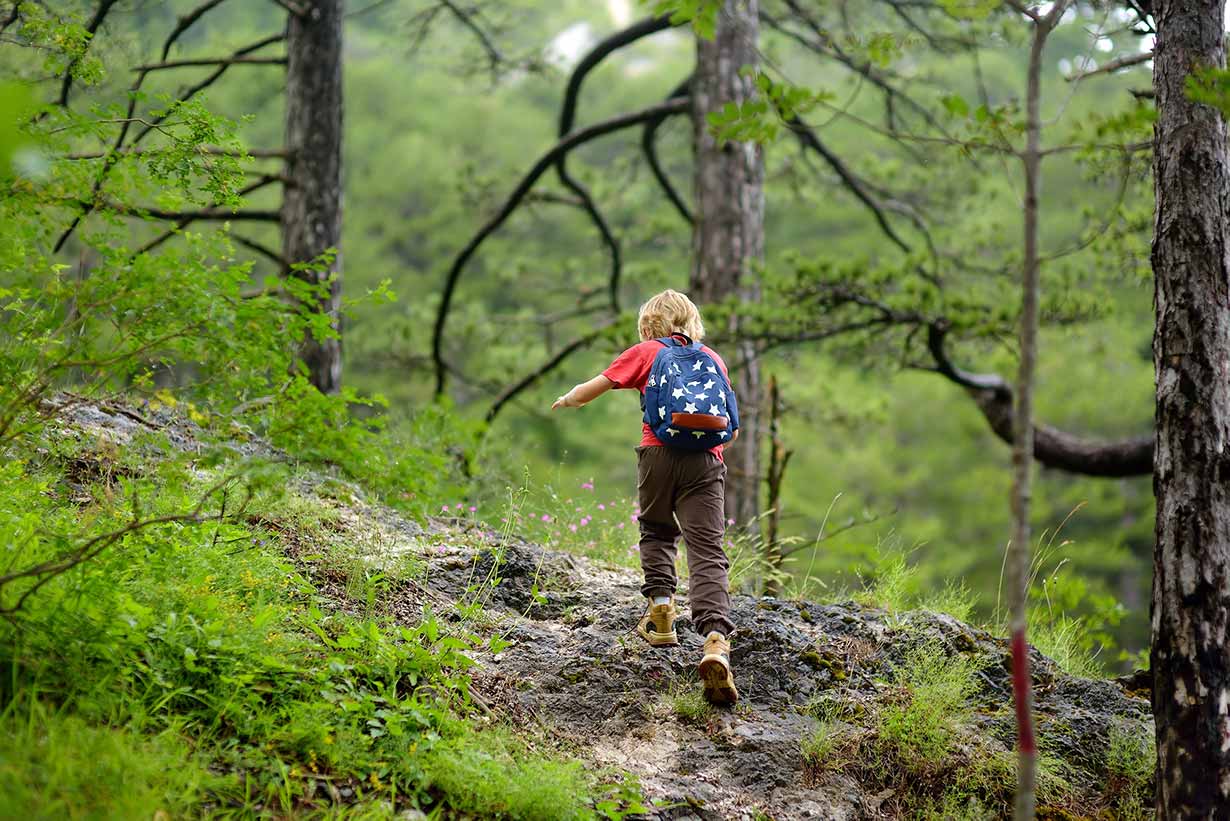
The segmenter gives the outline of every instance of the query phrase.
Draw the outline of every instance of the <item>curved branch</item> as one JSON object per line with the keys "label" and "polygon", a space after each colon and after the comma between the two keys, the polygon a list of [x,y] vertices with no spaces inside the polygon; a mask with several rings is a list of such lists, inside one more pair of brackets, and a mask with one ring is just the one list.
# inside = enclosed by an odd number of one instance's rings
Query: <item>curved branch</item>
{"label": "curved branch", "polygon": [[[1110,478],[1150,475],[1153,470],[1154,437],[1150,435],[1115,441],[1090,440],[1038,423],[1034,429],[1034,459],[1044,466],[1082,475]],[[1013,441],[1013,391],[1009,383],[997,374],[974,374],[956,367],[948,357],[944,348],[946,329],[943,325],[933,323],[928,328],[928,348],[936,363],[935,371],[951,381],[966,388],[996,436],[1010,445]]]}
{"label": "curved branch", "polygon": [[503,224],[542,175],[555,164],[558,157],[577,147],[604,135],[644,122],[663,113],[677,113],[687,110],[689,103],[687,99],[674,99],[634,112],[605,120],[568,135],[543,154],[521,180],[498,211],[471,239],[455,259],[446,278],[433,332],[432,355],[436,373],[435,395],[439,396],[444,392],[447,366],[443,358],[443,334],[453,295],[465,265],[485,240]]}
{"label": "curved branch", "polygon": [[888,238],[906,253],[912,252],[911,246],[899,236],[888,221],[886,215],[874,196],[861,179],[850,170],[841,159],[828,149],[813,130],[794,115],[786,121],[786,125],[794,132],[801,144],[819,154],[840,178],[845,186],[871,211],[877,223]]}
{"label": "curved branch", "polygon": [[[614,51],[649,35],[673,27],[667,15],[645,19],[602,40],[582,58],[573,71],[565,90],[556,137],[561,138],[573,130],[580,88],[586,76]],[[565,154],[561,154],[554,163],[561,183],[579,198],[581,205],[599,232],[610,256],[609,300],[611,311],[618,314],[618,285],[622,270],[622,252],[618,241],[587,188],[567,171]]]}
{"label": "curved branch", "polygon": [[[669,115],[662,115],[646,123],[642,132],[641,146],[645,157],[652,173],[667,197],[688,225],[694,225],[694,218],[689,208],[672,184],[661,165],[657,154],[656,141],[657,131]],[[689,77],[672,91],[671,97],[687,97],[692,78]]]}
{"label": "curved branch", "polygon": [[517,382],[505,388],[490,407],[484,418],[489,425],[504,406],[522,392],[533,385],[536,381],[559,366],[568,356],[591,343],[600,336],[615,320],[609,318],[596,326],[594,330],[571,341],[543,363]]}
{"label": "curved branch", "polygon": [[165,40],[161,54],[161,60],[166,62],[173,44],[206,13],[226,0],[206,0],[206,1],[179,18],[176,25]]}

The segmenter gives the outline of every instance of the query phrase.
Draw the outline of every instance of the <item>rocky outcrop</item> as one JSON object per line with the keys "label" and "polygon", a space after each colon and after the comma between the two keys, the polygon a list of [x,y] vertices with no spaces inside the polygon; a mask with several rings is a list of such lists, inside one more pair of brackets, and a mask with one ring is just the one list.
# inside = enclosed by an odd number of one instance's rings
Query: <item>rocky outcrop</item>
{"label": "rocky outcrop", "polygon": [[[733,616],[738,626],[731,657],[743,699],[732,712],[700,708],[695,668],[702,641],[685,619],[680,624],[681,645],[675,648],[649,648],[633,631],[643,605],[635,574],[531,545],[506,543],[478,550],[453,547],[426,552],[430,587],[454,598],[476,593],[475,580],[498,578],[498,583],[481,592],[488,609],[502,614],[494,629],[508,644],[498,652],[477,654],[476,691],[513,721],[540,724],[569,741],[597,765],[621,768],[636,776],[660,818],[736,819],[787,818],[859,819],[897,817],[908,806],[892,778],[860,779],[873,766],[819,771],[804,758],[800,742],[817,726],[817,704],[850,720],[842,725],[853,739],[866,738],[879,705],[898,694],[893,671],[916,648],[978,659],[977,683],[963,735],[980,749],[1009,753],[1014,735],[1007,642],[943,615],[924,612],[893,614],[853,603],[825,604],[735,596]],[[1114,727],[1129,727],[1144,733],[1150,717],[1146,694],[1129,692],[1113,681],[1071,678],[1035,650],[1033,661],[1040,733],[1046,753],[1057,761],[1069,791],[1051,815],[1070,817],[1110,811],[1115,797],[1107,795],[1106,753]],[[437,523],[437,540],[448,544],[448,525]]]}

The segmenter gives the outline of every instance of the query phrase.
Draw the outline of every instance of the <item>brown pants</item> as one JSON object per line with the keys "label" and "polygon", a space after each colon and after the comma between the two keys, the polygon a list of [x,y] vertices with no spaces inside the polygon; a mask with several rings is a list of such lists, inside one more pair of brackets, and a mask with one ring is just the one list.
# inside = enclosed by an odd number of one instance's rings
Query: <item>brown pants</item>
{"label": "brown pants", "polygon": [[725,529],[724,504],[724,485],[726,466],[713,453],[681,451],[662,446],[637,447],[640,538],[639,550],[644,576],[643,595],[674,595],[677,585],[675,567],[676,541],[682,532],[686,544],[689,575],[689,600],[694,627],[703,636],[714,630],[729,636],[735,627],[729,617],[728,560],[722,545]]}

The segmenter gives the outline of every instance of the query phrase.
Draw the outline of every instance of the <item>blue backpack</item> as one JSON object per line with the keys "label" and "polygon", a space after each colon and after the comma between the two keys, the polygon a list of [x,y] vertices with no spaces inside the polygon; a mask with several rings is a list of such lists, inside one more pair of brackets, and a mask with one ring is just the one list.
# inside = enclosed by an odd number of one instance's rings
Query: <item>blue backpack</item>
{"label": "blue backpack", "polygon": [[727,378],[713,357],[697,342],[682,343],[674,337],[656,339],[664,346],[655,356],[643,397],[644,421],[664,445],[684,450],[703,451],[730,442],[739,425],[736,397]]}

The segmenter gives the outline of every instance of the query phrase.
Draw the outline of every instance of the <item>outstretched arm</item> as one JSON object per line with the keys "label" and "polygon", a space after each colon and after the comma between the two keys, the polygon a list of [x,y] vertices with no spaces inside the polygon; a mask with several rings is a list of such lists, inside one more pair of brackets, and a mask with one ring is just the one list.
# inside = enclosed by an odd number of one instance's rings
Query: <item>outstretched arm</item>
{"label": "outstretched arm", "polygon": [[610,379],[603,375],[598,375],[590,380],[575,386],[568,392],[557,399],[552,406],[552,410],[564,407],[581,407],[612,388],[614,384]]}

